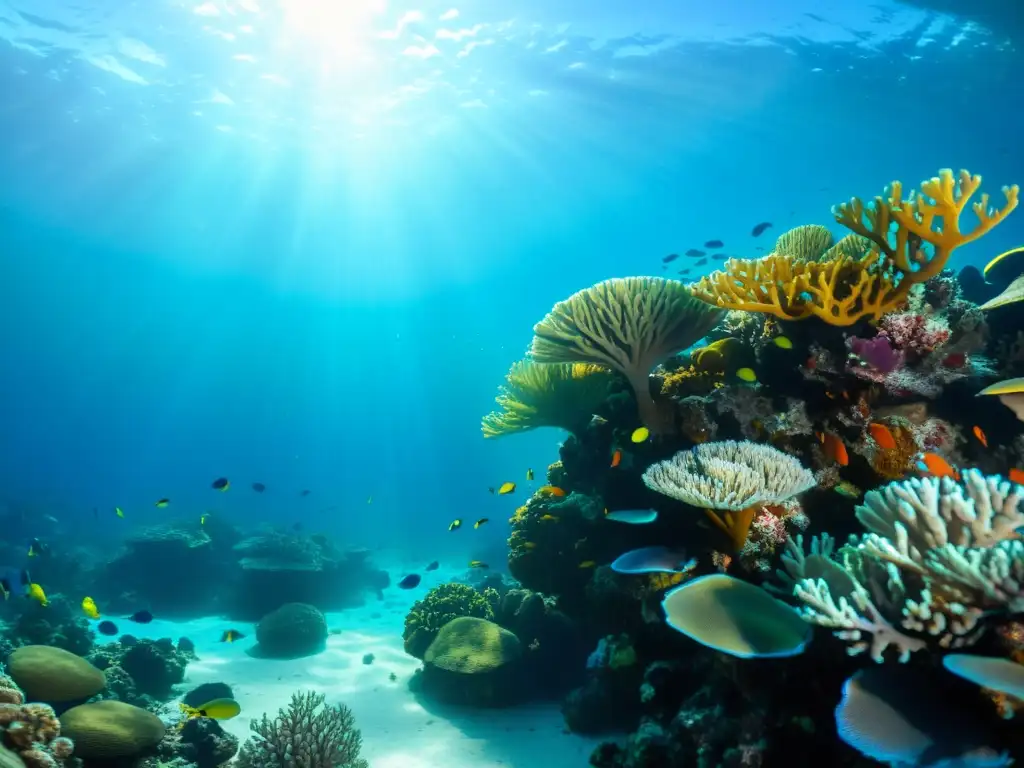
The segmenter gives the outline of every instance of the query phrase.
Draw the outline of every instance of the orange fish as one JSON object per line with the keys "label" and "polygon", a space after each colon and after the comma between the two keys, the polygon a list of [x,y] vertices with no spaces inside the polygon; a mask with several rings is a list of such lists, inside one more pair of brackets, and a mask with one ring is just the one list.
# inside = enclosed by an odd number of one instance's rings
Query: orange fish
{"label": "orange fish", "polygon": [[615,468],[619,466],[621,462],[622,456],[622,451],[618,449],[613,452],[610,467]]}
{"label": "orange fish", "polygon": [[825,433],[819,432],[817,435],[819,440],[823,445],[827,458],[837,463],[841,466],[847,466],[849,462],[848,452],[842,440],[837,436],[831,433]]}
{"label": "orange fish", "polygon": [[979,426],[975,425],[972,430],[974,435],[985,448],[988,448],[988,443],[987,438],[983,430]]}
{"label": "orange fish", "polygon": [[868,429],[871,436],[880,447],[885,450],[892,450],[896,448],[896,442],[890,430],[883,424],[875,422],[868,425]]}
{"label": "orange fish", "polygon": [[1008,473],[1010,481],[1014,483],[1024,485],[1024,470],[1016,468],[1011,468]]}
{"label": "orange fish", "polygon": [[547,485],[539,488],[537,492],[557,497],[562,497],[566,496],[566,491],[558,487]]}
{"label": "orange fish", "polygon": [[959,482],[961,474],[942,457],[937,454],[930,452],[919,454],[916,466],[920,472],[937,477],[951,477]]}

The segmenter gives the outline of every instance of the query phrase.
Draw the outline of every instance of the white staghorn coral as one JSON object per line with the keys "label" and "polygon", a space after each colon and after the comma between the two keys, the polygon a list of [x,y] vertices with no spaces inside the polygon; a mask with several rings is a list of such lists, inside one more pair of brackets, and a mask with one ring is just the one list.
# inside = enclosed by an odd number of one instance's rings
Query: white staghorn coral
{"label": "white staghorn coral", "polygon": [[[802,604],[802,615],[810,622],[833,629],[838,637],[851,642],[851,655],[868,650],[878,662],[887,647],[894,646],[900,649],[900,660],[933,643],[943,648],[958,648],[973,644],[984,633],[986,616],[1024,612],[1024,544],[1016,530],[1024,524],[1024,487],[968,469],[959,484],[951,479],[916,479],[894,483],[868,494],[857,510],[858,520],[870,531],[854,546],[844,547],[829,569],[817,558],[814,574],[808,566],[812,558],[804,558],[800,541],[790,545],[791,551],[783,560],[785,571],[783,581]],[[812,542],[812,555],[819,549]]]}
{"label": "white staghorn coral", "polygon": [[770,446],[751,442],[722,441],[699,445],[688,451],[679,452],[671,459],[654,464],[643,475],[644,483],[650,488],[669,497],[697,507],[718,510],[743,510],[759,504],[778,504],[814,486],[815,481],[812,473],[803,467],[797,459]]}

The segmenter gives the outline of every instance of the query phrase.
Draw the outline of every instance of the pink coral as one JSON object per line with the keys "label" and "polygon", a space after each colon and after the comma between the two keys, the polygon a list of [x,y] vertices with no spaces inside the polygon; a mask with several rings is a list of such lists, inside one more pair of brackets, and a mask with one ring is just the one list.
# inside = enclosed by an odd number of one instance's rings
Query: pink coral
{"label": "pink coral", "polygon": [[888,313],[882,317],[879,324],[880,328],[878,336],[888,339],[894,348],[903,352],[909,362],[925,358],[949,340],[951,331],[945,320],[910,312]]}

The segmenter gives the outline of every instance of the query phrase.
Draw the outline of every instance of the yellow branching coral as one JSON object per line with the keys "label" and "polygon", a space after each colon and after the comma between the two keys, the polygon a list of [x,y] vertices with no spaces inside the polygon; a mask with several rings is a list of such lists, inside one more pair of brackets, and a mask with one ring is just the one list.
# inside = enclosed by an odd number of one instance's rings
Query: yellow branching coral
{"label": "yellow branching coral", "polygon": [[960,218],[982,180],[962,170],[957,178],[949,168],[921,185],[921,191],[903,198],[902,183],[893,181],[888,198],[876,197],[870,206],[855,198],[833,209],[836,220],[854,232],[828,248],[815,260],[812,254],[826,242],[820,230],[801,228],[781,236],[773,254],[757,260],[730,259],[723,270],[703,278],[692,288],[695,296],[715,306],[771,314],[787,320],[799,320],[814,316],[836,326],[850,325],[864,318],[875,319],[904,305],[912,287],[939,274],[956,248],[983,236],[1017,207],[1019,190],[1016,185],[1002,189],[1007,202],[1001,210],[990,209],[987,193],[970,205],[980,224],[967,234],[961,230]]}
{"label": "yellow branching coral", "polygon": [[543,364],[527,360],[514,363],[496,400],[501,409],[484,416],[481,428],[486,439],[547,426],[559,427],[575,433],[586,425],[596,409],[607,397],[614,375],[610,370],[597,365],[581,363]]}
{"label": "yellow branching coral", "polygon": [[633,388],[637,401],[641,420],[655,432],[668,430],[669,426],[667,415],[657,407],[651,395],[649,379],[652,369],[672,354],[687,348],[707,334],[719,320],[721,313],[691,295],[690,290],[680,281],[653,277],[630,277],[610,279],[580,291],[556,305],[534,329],[531,357],[541,363],[585,362],[609,367],[622,373]]}

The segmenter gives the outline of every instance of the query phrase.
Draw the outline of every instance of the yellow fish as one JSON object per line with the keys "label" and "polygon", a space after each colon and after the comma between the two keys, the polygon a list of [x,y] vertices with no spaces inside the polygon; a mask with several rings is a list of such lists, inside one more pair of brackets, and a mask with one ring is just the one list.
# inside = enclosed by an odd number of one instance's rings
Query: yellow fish
{"label": "yellow fish", "polygon": [[747,383],[752,383],[757,381],[757,376],[753,369],[747,367],[737,369],[736,376]]}
{"label": "yellow fish", "polygon": [[793,348],[793,343],[788,337],[784,336],[778,336],[773,339],[773,343],[778,347],[782,349],[789,350]]}
{"label": "yellow fish", "polygon": [[558,517],[550,514],[545,514],[538,519],[541,521],[551,522],[554,521],[558,521],[559,519]]}
{"label": "yellow fish", "polygon": [[499,487],[497,491],[498,495],[506,495],[511,493],[516,490],[516,484],[513,482],[505,482]]}
{"label": "yellow fish", "polygon": [[485,518],[481,518],[474,523],[474,529],[478,529],[489,521],[489,518],[483,517]]}
{"label": "yellow fish", "polygon": [[122,509],[116,506],[114,510],[116,515],[120,518],[124,518],[124,514]]}
{"label": "yellow fish", "polygon": [[164,508],[168,506],[171,501],[167,498],[163,498],[155,502],[155,506],[159,508]]}
{"label": "yellow fish", "polygon": [[472,568],[483,569],[488,569],[489,565],[482,561],[477,560],[473,560],[469,562],[468,567]]}
{"label": "yellow fish", "polygon": [[81,606],[83,611],[90,619],[99,619],[100,614],[94,600],[91,597],[87,596],[82,599]]}
{"label": "yellow fish", "polygon": [[844,497],[856,499],[860,497],[862,493],[861,489],[852,483],[847,481],[840,481],[834,488],[835,492]]}
{"label": "yellow fish", "polygon": [[641,443],[647,440],[650,435],[649,429],[645,427],[636,428],[631,435],[631,441],[634,443]]}
{"label": "yellow fish", "polygon": [[451,531],[461,528],[462,524],[462,519],[454,519],[448,527],[448,530]]}
{"label": "yellow fish", "polygon": [[27,596],[39,602],[41,606],[46,607],[49,603],[43,588],[38,583],[30,583],[28,586]]}
{"label": "yellow fish", "polygon": [[527,481],[530,481],[534,480],[534,472],[532,468],[528,468],[526,473],[526,477]]}
{"label": "yellow fish", "polygon": [[181,711],[185,714],[187,719],[205,717],[217,720],[231,719],[240,713],[241,709],[237,701],[229,698],[219,698],[197,707],[189,707],[183,704],[179,704]]}
{"label": "yellow fish", "polygon": [[207,514],[206,516],[205,514],[200,517],[200,525],[205,525],[205,522],[207,518]]}
{"label": "yellow fish", "polygon": [[535,542],[527,541],[528,542],[523,542],[522,547],[528,550],[530,550],[535,549],[537,545]]}
{"label": "yellow fish", "polygon": [[591,560],[587,560],[582,562],[577,566],[581,569],[585,569],[592,568],[596,565],[596,561]]}

